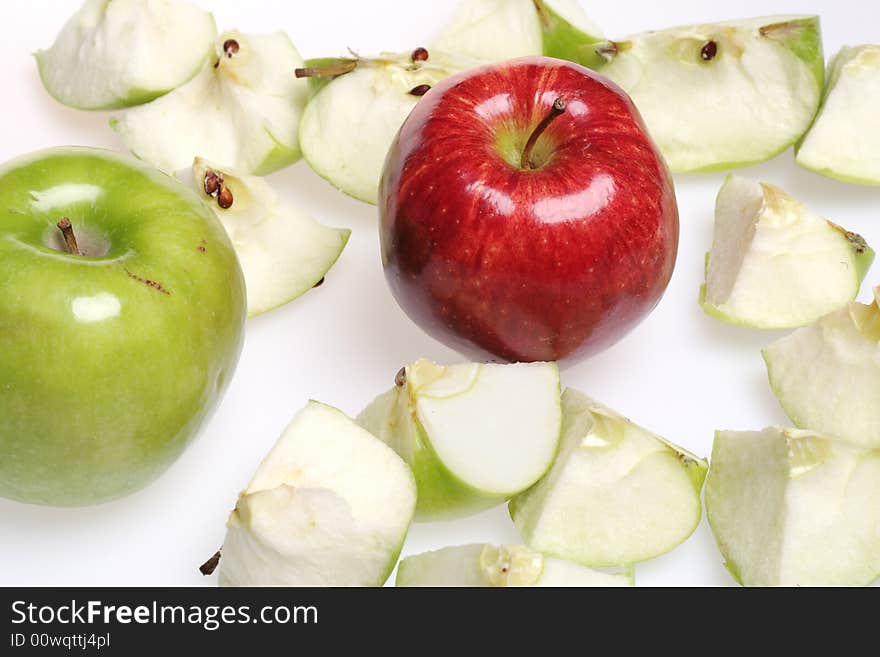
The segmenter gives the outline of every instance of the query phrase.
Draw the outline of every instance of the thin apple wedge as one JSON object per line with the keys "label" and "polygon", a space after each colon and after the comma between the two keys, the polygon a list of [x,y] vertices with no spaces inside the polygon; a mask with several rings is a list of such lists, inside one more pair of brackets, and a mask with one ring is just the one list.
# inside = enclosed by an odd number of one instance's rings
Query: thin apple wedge
{"label": "thin apple wedge", "polygon": [[688,538],[698,525],[701,515],[700,492],[708,465],[705,461],[652,434],[574,390],[567,388],[562,397],[563,425],[559,454],[547,475],[533,487],[512,499],[509,506],[511,517],[529,547],[545,554],[591,566],[609,566],[634,563],[655,557],[672,549]]}
{"label": "thin apple wedge", "polygon": [[708,314],[730,323],[765,329],[793,328],[810,324],[826,314],[843,306],[857,296],[864,275],[873,261],[874,254],[863,238],[813,213],[803,204],[775,186],[729,175],[717,196],[715,215],[715,233],[712,248],[707,256],[706,281],[701,290],[701,305]]}
{"label": "thin apple wedge", "polygon": [[299,130],[299,138],[304,158],[313,170],[343,192],[360,200],[373,204],[378,203],[378,187],[383,165],[388,151],[404,120],[430,87],[453,73],[471,66],[474,62],[431,52],[423,59],[414,52],[398,55],[386,53],[374,58],[338,59],[324,66],[302,68],[297,74],[303,77],[334,77],[329,83],[321,86],[305,108]]}
{"label": "thin apple wedge", "polygon": [[337,409],[312,401],[299,413],[261,464],[228,519],[219,572],[220,583],[227,586],[316,585],[349,586],[381,586],[394,567],[415,509],[416,488],[410,468],[390,449]]}
{"label": "thin apple wedge", "polygon": [[299,210],[280,200],[276,191],[262,178],[237,174],[233,171],[215,166],[198,157],[192,168],[192,187],[209,204],[224,226],[235,248],[245,277],[249,316],[257,315],[282,305],[302,295],[320,282],[339,257],[349,238],[351,230],[326,227]]}
{"label": "thin apple wedge", "polygon": [[[787,415],[799,428],[807,428],[866,447],[880,448],[880,318],[880,309],[877,300],[869,305],[853,302],[812,324],[776,341],[761,352],[766,363],[771,386]],[[875,288],[875,296],[880,295],[880,288]]]}
{"label": "thin apple wedge", "polygon": [[808,129],[818,109],[823,88],[824,66],[819,20],[816,16],[775,16],[714,24],[694,25],[635,35],[623,41],[609,41],[591,46],[606,62],[594,68],[629,92],[673,172],[707,171],[742,166],[770,159],[798,141]]}
{"label": "thin apple wedge", "polygon": [[558,447],[561,420],[559,373],[555,363],[438,365],[428,360],[420,360],[398,372],[395,387],[379,397],[358,416],[359,423],[394,448],[413,469],[418,487],[417,520],[435,520],[464,516],[500,504],[535,483],[549,468]]}
{"label": "thin apple wedge", "polygon": [[763,431],[749,432],[720,431],[716,433],[705,493],[707,517],[728,569],[737,581],[746,586],[839,586],[868,584],[880,575],[880,450],[864,448],[807,431],[769,427]]}
{"label": "thin apple wedge", "polygon": [[578,564],[545,556],[522,545],[497,546],[488,544],[472,544],[444,548],[407,557],[399,563],[395,586],[402,587],[619,587],[634,586],[633,567],[602,570],[592,569]]}
{"label": "thin apple wedge", "polygon": [[829,67],[825,96],[819,114],[809,132],[797,149],[796,161],[803,167],[842,181],[868,185],[880,185],[880,120],[877,109],[880,98],[880,45],[864,45],[856,47],[845,47],[834,57]]}
{"label": "thin apple wedge", "polygon": [[282,32],[248,35],[233,31],[223,33],[216,39],[211,61],[189,82],[153,102],[130,110],[110,122],[131,152],[169,174],[190,166],[197,156],[249,174],[264,175],[293,163],[300,157],[297,127],[308,96],[308,84],[294,77],[293,70],[302,64],[302,59],[286,34]]}
{"label": "thin apple wedge", "polygon": [[458,6],[451,19],[434,41],[433,47],[441,51],[455,53],[485,62],[493,62],[524,56],[544,55],[581,62],[581,55],[596,57],[594,50],[583,47],[602,40],[602,31],[587,17],[578,0],[463,0]]}
{"label": "thin apple wedge", "polygon": [[82,6],[66,23],[49,49],[38,51],[35,56],[42,81],[49,94],[63,104],[85,110],[119,109],[148,102],[191,80],[211,57],[217,32],[213,17],[190,3],[176,0],[86,0]]}

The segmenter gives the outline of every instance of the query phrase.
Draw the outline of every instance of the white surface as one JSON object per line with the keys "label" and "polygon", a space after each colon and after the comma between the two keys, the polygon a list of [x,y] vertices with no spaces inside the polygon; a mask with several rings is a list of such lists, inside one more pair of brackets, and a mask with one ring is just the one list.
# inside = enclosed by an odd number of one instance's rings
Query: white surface
{"label": "white surface", "polygon": [[[222,543],[226,516],[262,458],[297,411],[310,397],[330,403],[353,415],[388,386],[401,365],[423,356],[442,362],[458,361],[458,356],[426,336],[400,312],[386,287],[379,260],[375,208],[339,194],[301,162],[270,177],[285,196],[328,225],[351,227],[350,243],[322,287],[285,307],[250,321],[242,360],[223,403],[197,441],[165,475],[147,489],[118,502],[84,509],[51,509],[0,500],[0,585],[135,585],[214,584],[216,578],[203,578],[196,569]],[[704,315],[697,303],[705,252],[711,245],[713,199],[724,177],[723,173],[676,177],[681,223],[679,261],[667,294],[651,316],[614,348],[563,372],[563,384],[579,388],[642,425],[700,455],[708,457],[715,428],[749,430],[787,421],[770,390],[759,349],[781,334],[730,327]],[[368,2],[325,0],[318,2],[198,0],[214,12],[219,27],[254,31],[285,28],[305,58],[343,53],[348,45],[362,52],[409,49],[430,39],[451,11],[455,1],[372,0]],[[122,148],[104,113],[85,113],[60,106],[42,90],[31,51],[48,46],[78,1],[22,0],[0,3],[0,25],[4,26],[4,65],[0,71],[0,88],[5,89],[0,161],[45,146],[76,144]],[[686,0],[605,3],[583,0],[588,13],[612,36],[669,25],[774,13],[810,12],[822,14],[827,57],[845,44],[879,41],[880,5],[859,0],[743,0],[734,7]],[[837,183],[796,167],[790,150],[771,162],[744,170],[744,174],[782,186],[822,215],[862,234],[877,249],[880,241],[880,190]],[[705,521],[691,538],[674,552],[636,567],[636,585],[731,585]],[[519,540],[503,506],[455,523],[414,525],[402,554],[406,555],[453,544],[478,542],[511,543]],[[880,282],[880,265],[874,265],[859,298],[870,299],[870,284]]]}

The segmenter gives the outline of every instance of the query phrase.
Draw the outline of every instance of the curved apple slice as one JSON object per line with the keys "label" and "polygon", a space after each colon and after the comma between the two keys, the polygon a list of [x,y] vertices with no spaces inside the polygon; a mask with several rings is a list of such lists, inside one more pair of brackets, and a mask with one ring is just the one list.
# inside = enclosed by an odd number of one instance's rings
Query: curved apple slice
{"label": "curved apple slice", "polygon": [[723,23],[687,26],[640,34],[620,42],[607,42],[590,47],[606,61],[596,69],[620,85],[631,96],[673,172],[703,171],[742,166],[770,159],[796,142],[808,129],[818,109],[823,85],[823,60],[819,19],[813,16],[778,16]]}
{"label": "curved apple slice", "polygon": [[244,274],[247,291],[248,314],[252,316],[268,311],[295,299],[319,284],[338,258],[348,241],[351,230],[326,227],[302,212],[282,202],[273,188],[262,178],[238,175],[228,169],[216,167],[197,157],[192,169],[191,183],[196,192],[210,205],[228,233],[237,253]]}
{"label": "curved apple slice", "polygon": [[729,175],[718,195],[715,216],[715,233],[712,248],[707,256],[706,281],[701,290],[701,305],[708,314],[727,322],[759,328],[775,329],[804,326],[856,298],[864,275],[873,261],[874,254],[862,237],[816,215],[800,202],[775,186]]}
{"label": "curved apple slice", "polygon": [[821,174],[847,182],[868,185],[880,185],[880,132],[877,119],[877,106],[880,99],[880,45],[865,45],[856,47],[845,47],[835,56],[830,65],[824,102],[817,118],[797,150],[796,160],[798,164]]}
{"label": "curved apple slice", "polygon": [[49,49],[38,51],[35,56],[42,81],[48,93],[62,104],[85,110],[116,109],[148,102],[168,92],[191,79],[211,57],[217,30],[212,16],[189,3],[178,0],[85,0],[82,6],[66,23]]}
{"label": "curved apple slice", "polygon": [[131,110],[110,122],[128,148],[137,156],[170,173],[189,166],[199,156],[249,174],[263,175],[291,164],[300,156],[297,128],[308,94],[307,82],[295,79],[293,70],[302,64],[301,58],[286,34],[280,32],[258,35],[246,35],[236,32],[226,32],[216,39],[213,63],[207,65],[188,83],[149,104]]}
{"label": "curved apple slice", "polygon": [[239,497],[235,510],[230,514],[220,562],[219,584],[227,586],[308,585],[354,586],[381,586],[393,569],[414,512],[416,489],[411,470],[395,453],[337,409],[313,401],[300,411],[259,467],[247,489]]}
{"label": "curved apple slice", "polygon": [[299,137],[304,157],[313,170],[343,192],[365,202],[376,204],[378,200],[378,185],[386,155],[402,124],[426,89],[455,72],[470,67],[474,62],[452,58],[433,51],[427,60],[413,62],[412,53],[400,55],[383,54],[376,58],[362,58],[336,61],[351,63],[351,69],[322,87],[307,105],[300,124]]}
{"label": "curved apple slice", "polygon": [[567,389],[563,395],[563,429],[559,454],[547,475],[532,488],[512,499],[509,506],[511,517],[528,545],[533,549],[563,559],[594,566],[608,566],[633,563],[655,557],[672,549],[688,538],[698,525],[701,515],[700,492],[708,465],[705,461],[639,427],[575,390]]}
{"label": "curved apple slice", "polygon": [[810,432],[791,429],[769,428],[762,431],[750,432],[716,431],[705,495],[707,517],[727,568],[739,583],[748,586],[835,586],[868,584],[880,575],[880,451],[866,449]]}
{"label": "curved apple slice", "polygon": [[843,308],[827,315],[815,323],[778,340],[762,351],[767,367],[771,386],[788,417],[798,426],[845,439],[854,444],[880,448],[880,310],[876,302],[870,305],[852,302]]}
{"label": "curved apple slice", "polygon": [[558,447],[561,417],[558,368],[555,363],[438,365],[428,360],[420,360],[399,372],[395,388],[380,396],[357,417],[359,423],[388,444],[413,468],[418,486],[417,520],[433,520],[461,517],[499,504],[536,482],[549,468]]}
{"label": "curved apple slice", "polygon": [[471,544],[444,548],[407,557],[399,563],[395,586],[402,587],[591,587],[618,587],[633,586],[634,580],[632,566],[605,571],[593,569],[570,562],[545,556],[522,545],[495,546],[488,544]]}
{"label": "curved apple slice", "polygon": [[433,47],[441,51],[455,53],[482,61],[493,62],[524,56],[544,55],[579,61],[582,53],[595,58],[595,53],[582,46],[602,40],[601,31],[586,15],[577,0],[463,0],[456,9],[451,19],[434,42]]}

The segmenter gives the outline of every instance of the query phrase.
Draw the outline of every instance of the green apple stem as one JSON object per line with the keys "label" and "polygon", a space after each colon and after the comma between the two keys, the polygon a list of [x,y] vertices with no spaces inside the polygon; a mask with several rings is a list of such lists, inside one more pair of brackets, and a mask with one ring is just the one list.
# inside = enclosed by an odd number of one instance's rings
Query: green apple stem
{"label": "green apple stem", "polygon": [[216,570],[221,558],[221,549],[218,549],[208,560],[199,567],[199,571],[205,576],[209,576]]}
{"label": "green apple stem", "polygon": [[358,64],[358,59],[349,59],[336,64],[314,67],[296,68],[294,73],[297,78],[324,77],[334,77],[354,71]]}
{"label": "green apple stem", "polygon": [[61,231],[64,237],[69,253],[73,255],[81,255],[73,229],[69,218],[63,217],[57,224],[57,226]]}
{"label": "green apple stem", "polygon": [[534,130],[528,140],[523,150],[520,163],[521,168],[529,170],[536,168],[531,161],[532,152],[535,145],[538,140],[547,127],[554,119],[565,111],[566,104],[563,98],[557,98],[554,102],[550,110]]}

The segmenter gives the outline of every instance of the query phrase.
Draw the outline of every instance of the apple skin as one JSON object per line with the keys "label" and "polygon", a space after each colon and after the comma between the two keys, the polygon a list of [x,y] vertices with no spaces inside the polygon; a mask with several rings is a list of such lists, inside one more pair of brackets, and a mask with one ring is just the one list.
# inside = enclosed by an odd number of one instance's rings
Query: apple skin
{"label": "apple skin", "polygon": [[[0,318],[0,496],[31,503],[70,507],[107,501],[139,489],[163,472],[181,453],[220,398],[236,366],[244,337],[245,293],[241,270],[226,232],[208,207],[183,185],[133,158],[95,149],[65,148],[38,152],[10,162],[0,172]],[[84,253],[100,241],[109,249],[105,255],[79,256],[62,251],[57,221],[68,216]]]}
{"label": "apple skin", "polygon": [[[512,361],[574,360],[596,353],[617,341],[652,310],[665,290],[674,268],[678,239],[678,215],[671,175],[631,101],[616,85],[578,64],[545,57],[527,57],[473,69],[443,80],[422,98],[402,127],[387,157],[380,186],[380,241],[385,274],[394,296],[405,312],[430,335],[469,356]],[[518,166],[524,142],[559,97],[568,104],[565,111],[549,124],[532,153],[544,165],[528,171]]]}

